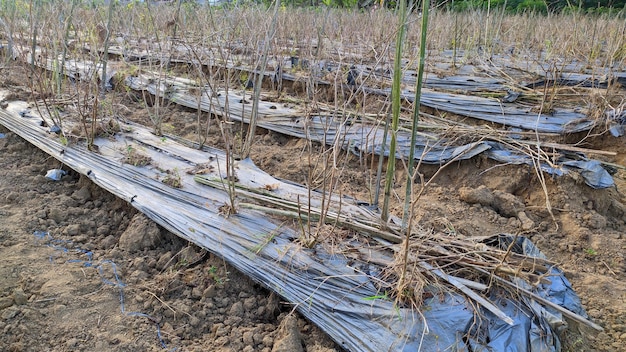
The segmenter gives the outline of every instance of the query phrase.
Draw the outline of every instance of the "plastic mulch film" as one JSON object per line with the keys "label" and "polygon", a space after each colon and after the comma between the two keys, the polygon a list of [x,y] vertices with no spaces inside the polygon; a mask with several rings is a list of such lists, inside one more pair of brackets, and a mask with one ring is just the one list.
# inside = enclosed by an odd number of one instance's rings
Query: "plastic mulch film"
{"label": "plastic mulch film", "polygon": [[[389,155],[390,136],[385,142],[383,128],[357,121],[337,119],[331,116],[312,116],[307,119],[298,116],[297,111],[268,102],[260,102],[258,126],[292,136],[339,146],[358,156],[370,154]],[[533,165],[536,161],[532,157],[502,143],[491,141],[483,141],[461,144],[437,135],[419,134],[416,139],[415,156],[424,164],[444,164],[452,160],[468,159],[482,153],[490,158],[504,163]],[[485,114],[490,117],[486,120],[520,128],[555,133],[563,133],[590,129],[594,125],[586,120],[575,126],[570,125],[572,121],[584,120],[582,114],[562,112],[539,118],[528,113],[511,108],[503,112],[499,106],[493,111],[494,107],[488,107],[489,113],[480,111],[480,104],[492,104],[483,98],[465,97],[471,101],[464,102],[449,95],[438,100],[452,104],[460,111],[475,113],[477,118]],[[202,87],[208,92],[201,97],[200,102],[188,93],[190,83],[173,80],[169,83],[179,88],[169,91],[163,82],[160,86],[147,77],[127,77],[126,84],[134,90],[146,90],[152,94],[167,95],[169,99],[183,106],[219,113],[219,109],[224,110],[228,102],[244,101],[244,97],[232,92],[228,93],[221,91],[213,97],[208,87]],[[612,187],[614,181],[607,171],[603,169],[599,162],[586,159],[585,155],[571,155],[555,161],[553,165],[538,161],[543,171],[555,175],[561,175],[572,172],[578,172],[589,186],[596,189]],[[405,158],[409,155],[411,136],[408,131],[398,131],[396,157]],[[248,122],[250,110],[239,111],[236,104],[230,104],[228,108],[231,118]],[[422,104],[428,105],[428,100],[423,98]]]}
{"label": "plastic mulch film", "polygon": [[[528,298],[513,297],[496,286],[485,294],[514,320],[511,326],[454,291],[437,291],[417,310],[399,305],[384,296],[377,285],[383,268],[371,262],[329,253],[320,245],[308,249],[297,243],[301,233],[259,211],[241,208],[237,214],[226,216],[220,210],[230,199],[223,189],[210,188],[194,182],[193,177],[182,172],[180,176],[182,188],[172,188],[160,181],[164,176],[162,169],[183,170],[210,160],[225,166],[224,154],[213,148],[205,151],[183,147],[173,141],[159,139],[146,130],[136,126],[109,139],[96,139],[99,153],[90,152],[78,145],[64,146],[39,126],[40,119],[30,116],[21,116],[10,109],[0,112],[0,123],[74,170],[86,176],[96,184],[123,199],[168,230],[223,258],[244,274],[275,292],[291,303],[307,318],[320,327],[340,345],[348,351],[476,351],[480,350],[541,351],[559,350],[558,330],[566,325],[561,316]],[[555,270],[550,284],[532,291],[584,316],[578,299],[561,273]],[[239,163],[238,178],[263,186],[269,182],[279,183],[278,190],[290,193],[305,191],[301,187],[280,182],[248,163]],[[157,166],[136,167],[121,162],[129,146],[146,153]],[[522,242],[519,250],[529,255],[541,255],[529,244]],[[485,243],[494,246],[503,246],[507,237],[501,236]],[[361,207],[345,204],[346,208],[350,206],[358,212]]]}
{"label": "plastic mulch film", "polygon": [[[306,117],[302,110],[268,101],[259,101],[258,126],[280,133],[341,147],[361,157],[368,154],[388,155],[390,139],[384,140],[384,129],[375,122],[359,116],[338,116],[333,112]],[[416,143],[415,155],[422,163],[435,164],[444,164],[452,160],[468,159],[482,153],[488,157],[501,162],[533,165],[538,162],[543,171],[556,176],[577,171],[591,188],[607,188],[613,186],[613,179],[598,161],[589,160],[583,155],[570,155],[550,163],[533,158],[506,144],[493,141],[479,141],[468,143],[460,143],[436,133],[419,133]],[[562,134],[590,130],[598,122],[573,109],[554,109],[553,114],[539,114],[532,112],[530,108],[481,97],[424,90],[420,104],[436,109],[504,125],[508,128]],[[127,76],[124,82],[128,88],[163,97],[176,104],[218,115],[228,115],[228,119],[247,122],[252,115],[245,96],[232,91],[213,90],[192,80],[176,76],[162,79],[147,73],[136,76]],[[65,73],[71,78],[92,77],[94,71],[101,69],[89,61],[67,60]],[[411,135],[402,129],[397,134],[398,141],[396,158],[404,158],[409,154]],[[610,131],[618,136],[623,129],[623,110],[607,111],[607,120],[612,121]],[[55,60],[49,59],[36,63],[45,69],[53,70]],[[387,95],[391,91],[362,87],[367,91]],[[415,96],[409,91],[404,91],[403,98],[411,102]],[[199,97],[193,91],[200,91],[204,93]],[[115,72],[109,71],[111,77]]]}

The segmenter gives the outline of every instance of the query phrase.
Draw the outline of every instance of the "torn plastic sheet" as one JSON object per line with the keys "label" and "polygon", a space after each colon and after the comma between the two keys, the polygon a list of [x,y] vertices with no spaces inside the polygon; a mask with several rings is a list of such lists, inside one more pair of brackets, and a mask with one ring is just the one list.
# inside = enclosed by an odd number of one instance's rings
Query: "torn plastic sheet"
{"label": "torn plastic sheet", "polygon": [[[515,321],[514,326],[510,326],[497,318],[490,312],[481,309],[484,320],[478,320],[471,330],[470,336],[474,336],[469,343],[472,351],[561,351],[561,346],[558,335],[567,328],[567,323],[561,313],[549,307],[545,307],[524,295],[520,295],[522,305],[496,288],[490,292],[490,300]],[[540,283],[535,289],[523,280],[516,278],[512,281],[521,288],[531,291],[540,296],[585,318],[587,317],[580,300],[561,270],[555,267],[551,267],[546,276],[550,278],[548,284]],[[505,250],[513,243],[512,252],[542,259],[547,259],[532,242],[525,237],[502,234],[489,237],[483,243]]]}
{"label": "torn plastic sheet", "polygon": [[[477,119],[501,124],[505,126],[521,128],[532,131],[563,134],[589,130],[595,126],[595,121],[591,120],[584,114],[573,109],[554,109],[553,114],[539,114],[532,112],[530,108],[517,105],[513,103],[503,103],[496,99],[474,96],[469,96],[449,93],[424,90],[421,95],[420,104],[431,108]],[[413,102],[415,94],[412,90],[402,90],[402,99]],[[391,94],[391,88],[382,89],[364,88],[368,92],[387,95]]]}
{"label": "torn plastic sheet", "polygon": [[585,183],[591,187],[596,189],[607,188],[614,185],[614,181],[612,177],[598,160],[571,160],[569,161],[563,161],[561,165],[574,169],[579,172],[581,176],[585,179]]}
{"label": "torn plastic sheet", "polygon": [[[448,141],[445,139],[434,140],[417,135],[415,152],[416,160],[420,158],[422,163],[433,164],[443,164],[455,159],[460,160],[469,159],[491,148],[491,146],[483,142],[479,142],[457,145],[447,145]],[[361,132],[354,132],[354,128],[349,130],[350,136],[354,136],[355,138],[350,139],[347,149],[357,156],[363,153],[389,156],[390,142],[390,138],[388,135],[386,144],[383,144],[384,138],[384,131],[380,130],[374,130],[368,131],[368,139],[360,139],[355,137],[364,134]],[[409,156],[411,141],[410,135],[406,133],[398,133],[396,148],[396,157],[400,159],[406,158]]]}
{"label": "torn plastic sheet", "polygon": [[[308,120],[295,117],[294,110],[274,106],[261,109],[263,117],[259,121],[259,126],[276,132],[320,142],[331,145],[338,145],[358,156],[370,153],[389,156],[390,134],[385,142],[383,129],[375,126],[336,119],[331,116],[311,116]],[[463,103],[443,93],[447,98],[443,100],[456,106],[459,114],[470,106],[472,110],[480,118],[518,128],[555,133],[582,131],[593,127],[593,123],[584,119],[584,115],[576,112],[560,110],[551,115],[536,116],[512,107],[503,112],[498,108],[496,113],[489,107],[490,101],[483,98],[469,97],[470,101]],[[533,159],[496,142],[476,142],[458,145],[446,145],[449,140],[436,135],[429,136],[421,135],[417,137],[415,155],[422,163],[435,164],[444,164],[452,160],[468,159],[484,152],[489,157],[502,162],[533,165]],[[176,103],[192,108],[199,108],[196,99],[190,99],[181,85],[180,91],[175,90],[169,93],[164,87],[158,87],[147,78],[137,77],[127,77],[126,84],[134,90],[146,90],[153,94],[169,94],[169,98]],[[583,167],[585,182],[593,188],[606,188],[613,184],[606,183],[606,175],[597,174],[602,170],[588,170]],[[396,157],[405,158],[409,155],[411,135],[405,131],[398,131]],[[208,94],[202,95],[200,107],[203,111],[211,111],[213,104],[224,107],[226,103],[226,94],[220,96],[212,104]],[[562,175],[574,169],[563,165],[556,167],[541,165],[543,171],[556,175]],[[229,92],[229,101],[240,101],[243,97]],[[249,117],[239,116],[231,111],[231,118],[245,120]],[[482,115],[479,102],[487,104]],[[422,104],[428,105],[423,95]]]}
{"label": "torn plastic sheet", "polygon": [[606,112],[606,116],[609,123],[609,131],[614,137],[618,137],[623,136],[626,132],[626,107],[619,107],[621,108],[611,110]]}
{"label": "torn plastic sheet", "polygon": [[[462,295],[456,293],[442,292],[439,288],[427,287],[426,291],[431,291],[433,298],[426,299],[420,309],[420,315],[403,315],[399,321],[390,319],[386,327],[399,337],[390,347],[388,351],[421,351],[425,352],[446,351],[497,351],[530,352],[561,351],[559,335],[568,325],[561,313],[549,307],[545,307],[523,295],[511,296],[511,292],[494,284],[486,296],[508,316],[513,319],[513,324],[509,325],[481,306],[476,312],[473,305]],[[541,284],[534,288],[522,280],[512,280],[520,287],[532,292],[583,317],[587,317],[580,300],[561,270],[553,267],[548,270],[549,283]],[[484,238],[483,243],[506,251],[509,244],[515,241],[512,251],[516,253],[544,259],[546,258],[529,239],[506,234],[501,234]],[[356,310],[351,315],[345,316],[338,315],[336,323],[357,327],[363,313]],[[326,262],[338,269],[351,263],[336,258]],[[396,308],[399,316],[407,313],[407,310]],[[376,277],[381,273],[374,274],[366,268],[360,268]],[[348,295],[343,298],[344,302],[354,299]],[[365,287],[372,284],[366,280],[361,284]],[[378,334],[359,330],[364,334]]]}
{"label": "torn plastic sheet", "polygon": [[56,125],[51,126],[49,130],[50,133],[61,134],[61,132],[62,132],[60,127],[59,126],[55,124]]}
{"label": "torn plastic sheet", "polygon": [[[533,165],[533,159],[526,154],[517,152],[497,142],[488,141],[484,142],[476,142],[463,145],[445,145],[445,141],[432,142],[424,138],[417,138],[415,154],[425,164],[443,164],[454,159],[459,160],[469,159],[482,153],[490,158],[504,163]],[[586,184],[595,189],[607,188],[613,186],[614,181],[611,175],[604,169],[598,160],[587,160],[581,155],[577,155],[579,160],[563,157],[556,161],[556,166],[551,166],[545,163],[540,163],[541,170],[552,175],[561,176],[573,172],[579,173],[584,179]],[[376,135],[371,141],[375,142],[368,146],[364,146],[357,140],[352,140],[348,150],[359,156],[361,152],[379,154],[383,153],[382,132],[380,132],[381,136]],[[408,155],[410,140],[399,134],[397,145],[397,155],[400,159]],[[384,148],[384,155],[389,156],[388,145]]]}
{"label": "torn plastic sheet", "polygon": [[[614,181],[612,177],[599,161],[595,160],[584,160],[584,156],[580,156],[580,160],[563,157],[556,161],[556,166],[551,166],[545,163],[540,163],[541,170],[553,175],[560,176],[573,172],[579,173],[583,178],[587,185],[595,189],[607,188],[614,185]],[[499,143],[493,142],[484,142],[489,144],[492,148],[485,152],[488,157],[501,162],[513,164],[526,164],[533,165],[533,159],[525,154],[511,151],[513,150],[503,148]]]}
{"label": "torn plastic sheet", "polygon": [[624,135],[626,132],[626,126],[624,125],[614,125],[609,128],[610,133],[615,137],[619,137]]}
{"label": "torn plastic sheet", "polygon": [[[500,143],[492,141],[476,142],[458,145],[449,145],[446,139],[433,140],[422,136],[417,136],[415,152],[416,158],[427,164],[444,164],[452,160],[460,160],[469,159],[483,153],[490,158],[502,162],[514,164],[524,164],[533,165],[532,158]],[[551,166],[545,163],[540,164],[543,171],[554,175],[561,176],[573,171],[579,173],[584,179],[586,184],[595,189],[607,188],[612,186],[614,182],[610,174],[602,167],[600,162],[595,160],[587,160],[584,155],[576,155],[576,159],[563,157],[556,161],[556,166]],[[352,127],[341,133],[345,136],[342,144],[347,145],[346,149],[359,156],[363,153],[389,156],[389,137],[385,145],[383,131],[366,129],[361,127]],[[410,147],[410,135],[406,133],[397,133],[396,158],[408,158]],[[358,137],[368,134],[368,139]]]}
{"label": "torn plastic sheet", "polygon": [[[383,129],[372,125],[343,121],[330,116],[311,116],[308,120],[299,118],[293,109],[278,107],[272,103],[265,102],[261,111],[263,117],[259,119],[259,126],[277,132],[341,147],[359,156],[370,153],[389,156],[390,134],[385,142]],[[482,98],[466,97],[469,101],[460,103],[449,94],[436,93],[445,97],[442,101],[453,104],[459,114],[471,107],[477,117],[516,128],[527,129],[555,133],[582,131],[593,127],[593,122],[586,120],[584,115],[576,112],[560,110],[551,115],[541,115],[540,118],[521,109],[510,107],[503,112],[499,107],[494,113],[491,100]],[[451,160],[468,159],[483,152],[489,157],[502,162],[532,165],[533,159],[496,142],[477,142],[459,145],[445,145],[450,141],[437,135],[428,137],[423,134],[417,137],[415,156],[423,163],[436,164],[444,164]],[[163,87],[157,87],[148,77],[127,77],[126,84],[131,88],[137,90],[146,90],[153,94],[169,94],[169,98],[178,104],[197,109],[199,105],[195,98],[191,99],[185,91],[186,83],[180,83],[180,89],[169,92]],[[593,188],[603,188],[611,186],[605,181],[607,175],[596,174],[602,170],[588,170],[583,166],[585,182]],[[409,155],[411,135],[405,131],[398,131],[396,157],[405,158]],[[203,111],[213,111],[214,104],[224,109],[227,94],[219,95],[216,101],[212,101],[208,94],[202,95],[200,107]],[[556,175],[562,175],[568,172],[567,166],[552,167],[542,164],[543,171]],[[239,117],[230,110],[231,118],[245,121],[249,118],[242,111]],[[240,101],[244,97],[229,92],[229,101]],[[425,95],[421,103],[427,105]],[[487,104],[481,113],[481,104]]]}
{"label": "torn plastic sheet", "polygon": [[[589,130],[597,124],[580,111],[569,109],[555,109],[551,115],[533,113],[529,108],[508,104],[488,98],[430,91],[422,93],[421,104],[429,107],[500,124],[511,127],[551,133],[568,133]],[[288,108],[284,109],[268,102],[263,102],[260,107],[261,115],[258,122],[260,127],[301,138],[311,139],[315,136],[317,141],[328,143],[337,139],[341,140],[341,146],[358,155],[362,151],[372,152],[380,154],[382,150],[380,131],[371,127],[345,128],[345,124],[329,120],[325,117],[313,117],[311,121],[325,122],[330,121],[332,125],[321,123],[315,130],[298,121],[306,119],[297,119],[292,124],[286,122],[295,113]],[[205,87],[207,94],[202,94],[199,101],[185,93],[192,81],[173,77],[169,84],[177,83],[177,90],[163,84],[155,85],[154,80],[147,77],[129,77],[124,81],[129,87],[136,90],[146,90],[153,94],[162,94],[175,103],[217,114],[220,110],[225,111],[226,101],[243,101],[243,96],[239,97],[235,94],[222,94],[218,91],[215,98],[207,92],[211,90]],[[504,162],[522,164],[532,164],[533,160],[511,150],[504,152],[504,146],[500,145],[497,150],[488,150],[495,142],[489,142],[489,146],[482,143],[473,143],[459,146],[443,147],[433,150],[431,145],[418,142],[416,154],[425,163],[442,164],[452,159],[466,159],[485,151],[488,156]],[[542,170],[555,175],[561,175],[570,171],[579,171],[587,184],[593,188],[605,188],[613,185],[613,180],[607,173],[592,165],[576,162],[569,165],[560,165],[556,167],[541,165]],[[68,75],[72,77],[91,77],[91,72],[100,68],[88,61],[82,62],[67,60]],[[624,122],[626,118],[622,107],[606,113],[609,122],[614,121],[609,128],[612,134],[618,136],[624,134]],[[398,133],[399,144],[406,144],[397,153],[398,158],[408,155],[407,151],[409,138],[402,138]],[[229,118],[238,118],[243,122],[248,118],[243,108],[239,118],[231,105]],[[408,89],[402,93],[404,100],[413,101],[415,95]],[[366,90],[378,94],[390,94],[390,90],[369,88]],[[277,119],[283,122],[278,124],[271,121]],[[389,145],[385,145],[385,156]],[[47,68],[53,62],[49,59]],[[89,74],[77,74],[85,71]]]}

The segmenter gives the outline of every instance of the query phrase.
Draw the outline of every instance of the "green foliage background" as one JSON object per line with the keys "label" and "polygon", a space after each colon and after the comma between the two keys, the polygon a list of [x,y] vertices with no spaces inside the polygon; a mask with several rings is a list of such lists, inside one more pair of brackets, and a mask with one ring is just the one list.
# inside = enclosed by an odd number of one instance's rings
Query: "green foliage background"
{"label": "green foliage background", "polygon": [[[508,12],[514,13],[531,11],[540,13],[579,12],[594,14],[608,13],[612,13],[616,14],[623,11],[626,7],[626,0],[454,0],[434,0],[431,4],[435,7],[461,11],[475,9],[485,9],[489,7],[492,9],[506,8]],[[372,7],[380,3],[378,0],[283,0],[282,3],[287,6],[302,7],[313,7],[324,6],[340,8],[347,8],[360,9]],[[384,5],[389,8],[396,8],[398,0],[385,0]],[[261,2],[271,4],[272,0],[258,0]]]}
{"label": "green foliage background", "polygon": [[626,0],[464,0],[460,1],[455,1],[453,6],[451,1],[441,2],[447,7],[459,10],[487,8],[489,5],[492,9],[505,7],[508,12],[524,12],[531,11],[543,13],[575,12],[592,13],[618,13],[624,10],[626,4]]}
{"label": "green foliage background", "polygon": [[[571,13],[575,12],[593,14],[601,14],[610,13],[623,15],[626,11],[626,0],[431,0],[431,6],[435,8],[460,11],[483,9],[499,9],[504,8],[511,13],[527,12],[546,13]],[[369,9],[380,4],[380,0],[281,0],[282,5],[288,7],[328,7],[350,9]],[[5,16],[14,14],[14,12],[27,10],[31,4],[31,0],[0,0],[0,10]],[[230,5],[243,5],[247,3],[262,3],[268,6],[272,5],[274,0],[229,0]],[[80,2],[93,6],[107,4],[109,0],[83,0]],[[398,0],[384,0],[384,6],[391,9],[395,8],[399,2]],[[125,3],[140,3],[146,1],[156,3],[156,0],[116,0]],[[32,0],[33,4],[55,3],[55,0]],[[417,8],[421,4],[421,0],[408,1],[408,5]],[[196,0],[181,0],[186,3],[196,3]],[[209,0],[200,0],[200,2],[209,2]]]}

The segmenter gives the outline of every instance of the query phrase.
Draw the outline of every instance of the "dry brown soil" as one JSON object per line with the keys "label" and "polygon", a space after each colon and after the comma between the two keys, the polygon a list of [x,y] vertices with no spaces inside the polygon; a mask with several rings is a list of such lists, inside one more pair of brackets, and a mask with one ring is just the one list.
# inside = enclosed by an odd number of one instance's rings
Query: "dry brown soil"
{"label": "dry brown soil", "polygon": [[[325,334],[297,314],[291,315],[291,306],[245,277],[223,261],[165,231],[123,202],[72,171],[56,183],[43,177],[48,169],[62,167],[59,163],[4,128],[0,129],[5,136],[0,141],[0,351],[149,351],[175,348],[179,351],[330,351],[340,350]],[[546,179],[546,190],[553,209],[554,220],[546,209],[546,196],[534,171],[528,166],[497,165],[492,161],[478,157],[471,160],[456,163],[441,172],[426,190],[419,204],[418,215],[421,227],[473,236],[506,232],[527,235],[553,261],[558,262],[580,297],[591,318],[606,329],[597,334],[583,328],[580,334],[570,332],[565,339],[569,351],[626,351],[626,172],[620,169],[615,176],[617,188],[595,191],[577,180],[567,177]],[[313,145],[313,154],[308,153],[305,142],[260,129],[252,158],[261,168],[278,177],[315,185],[316,171],[309,173],[309,166],[319,162],[321,146]],[[371,160],[339,152],[338,157],[344,167],[337,170],[343,194],[366,200],[370,198]],[[194,140],[196,113],[169,105],[163,110],[167,129]],[[145,108],[123,93],[114,93],[111,106],[114,115],[149,124]],[[619,153],[616,157],[604,157],[611,162],[626,166],[625,139],[602,136],[589,139],[586,146]],[[32,98],[19,79],[5,69],[1,74],[1,86],[23,99]],[[209,144],[224,145],[214,122]],[[426,181],[435,174],[436,167],[426,166],[422,170]],[[48,232],[43,238],[34,235],[35,231]],[[85,251],[94,253],[90,261]],[[403,195],[402,186],[394,190]]]}

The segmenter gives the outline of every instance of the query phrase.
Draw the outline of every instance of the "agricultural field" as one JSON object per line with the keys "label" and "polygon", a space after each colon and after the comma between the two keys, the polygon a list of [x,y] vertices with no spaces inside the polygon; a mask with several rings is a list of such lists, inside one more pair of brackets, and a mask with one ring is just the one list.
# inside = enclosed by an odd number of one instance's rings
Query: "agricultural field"
{"label": "agricultural field", "polygon": [[[442,7],[405,12],[379,8],[355,9],[288,7],[279,3],[207,6],[186,2],[110,2],[96,6],[78,1],[0,2],[0,330],[0,351],[295,351],[464,350],[506,346],[519,350],[588,351],[626,351],[626,25],[623,14],[584,14],[574,11],[561,14],[507,13],[494,8],[449,11]],[[474,321],[466,328],[437,322],[452,317]],[[492,332],[517,325],[512,342]],[[56,182],[46,172],[60,169]],[[460,328],[460,336],[442,334]]]}

